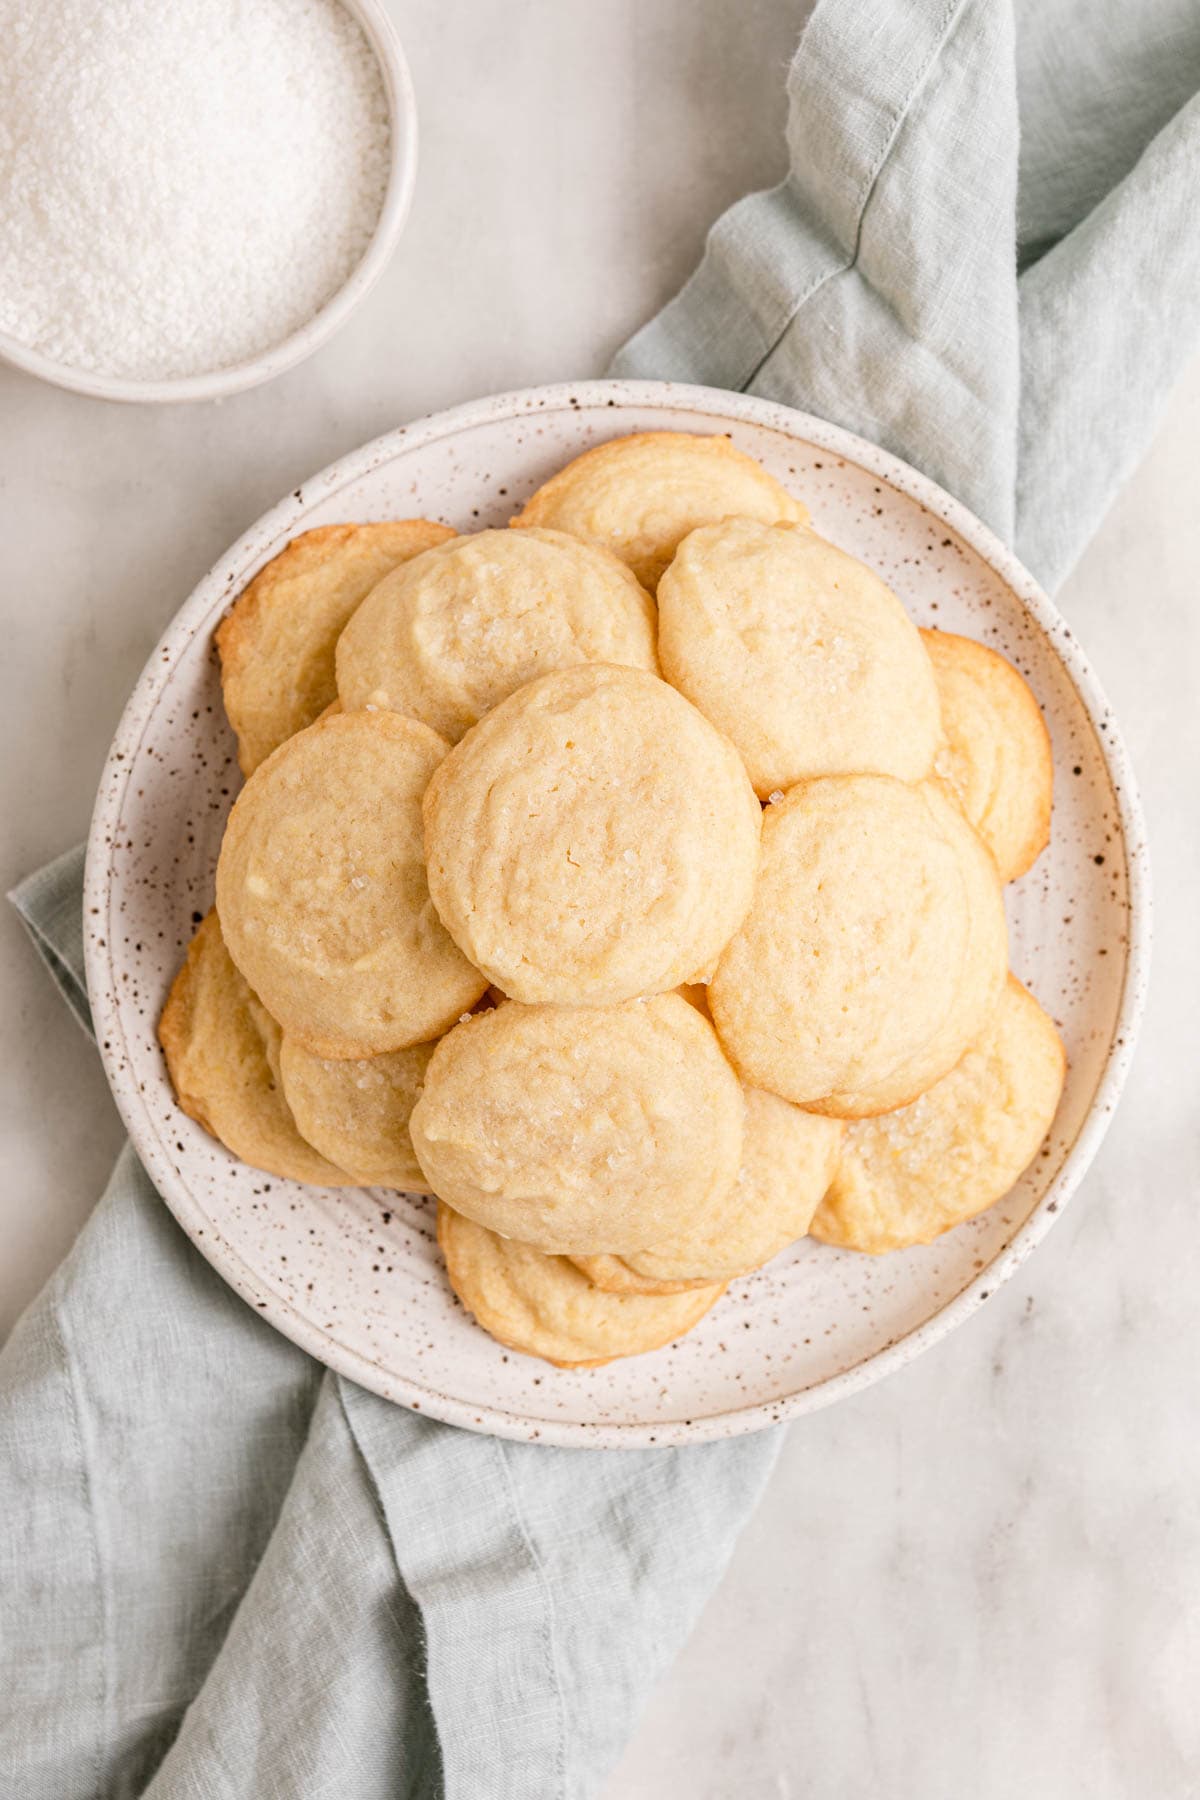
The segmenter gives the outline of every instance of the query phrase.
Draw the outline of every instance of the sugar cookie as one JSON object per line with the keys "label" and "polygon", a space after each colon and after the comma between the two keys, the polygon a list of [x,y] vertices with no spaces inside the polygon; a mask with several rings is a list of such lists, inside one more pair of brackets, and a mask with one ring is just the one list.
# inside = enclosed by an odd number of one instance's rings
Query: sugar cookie
{"label": "sugar cookie", "polygon": [[337,687],[346,711],[368,706],[390,708],[416,717],[453,743],[499,701],[541,674],[586,662],[606,662],[657,672],[655,606],[626,566],[607,552],[556,530],[492,530],[456,539],[411,560],[380,581],[343,631],[337,646]]}
{"label": "sugar cookie", "polygon": [[552,527],[606,548],[630,566],[643,586],[652,593],[682,538],[694,529],[734,515],[763,520],[808,520],[808,510],[751,458],[734,448],[726,436],[671,432],[650,432],[607,441],[573,460],[538,489],[512,523],[516,527]]}
{"label": "sugar cookie", "polygon": [[1052,751],[1049,734],[1035,697],[1016,669],[993,649],[972,640],[944,632],[921,632],[936,676],[945,742],[936,759],[936,769],[995,858],[1002,882],[1011,881],[1027,871],[1049,841],[1053,783]]}
{"label": "sugar cookie", "polygon": [[247,777],[282,742],[312,723],[336,696],[335,647],[343,627],[376,583],[402,562],[454,536],[450,528],[424,519],[317,527],[300,535],[258,572],[216,629],[225,707],[238,739],[239,765]]}
{"label": "sugar cookie", "polygon": [[955,1001],[939,1029],[925,1043],[918,1045],[881,1081],[808,1103],[813,1110],[844,1118],[859,1118],[892,1111],[911,1102],[945,1074],[983,1030],[1003,991],[1008,969],[1008,940],[1002,893],[993,857],[938,781],[931,780],[921,785],[926,805],[957,852],[968,904],[969,936]]}
{"label": "sugar cookie", "polygon": [[573,1260],[596,1285],[610,1292],[669,1292],[715,1280],[728,1281],[757,1269],[806,1232],[836,1170],[844,1128],[839,1120],[818,1117],[760,1089],[747,1089],[743,1153],[736,1179],[720,1203],[695,1224],[665,1242],[623,1256],[580,1257]]}
{"label": "sugar cookie", "polygon": [[199,927],[172,986],[159,1025],[159,1036],[180,1108],[241,1160],[276,1177],[318,1185],[347,1186],[352,1180],[301,1137],[272,1068],[272,1052],[278,1049],[279,1028],[255,999],[225,948],[215,911],[210,911]]}
{"label": "sugar cookie", "polygon": [[762,812],[733,748],[672,687],[645,672],[592,663],[544,676],[499,704],[450,752],[430,782],[424,806],[429,888],[440,917],[460,949],[506,994],[528,1003],[605,1004],[676,986],[708,970],[748,910],[753,889]]}
{"label": "sugar cookie", "polygon": [[408,1123],[434,1046],[422,1044],[364,1059],[329,1059],[315,1056],[287,1036],[283,1037],[280,1062],[284,1095],[304,1138],[350,1173],[357,1184],[417,1192],[429,1191],[412,1147]]}
{"label": "sugar cookie", "polygon": [[838,1171],[812,1225],[812,1235],[829,1244],[875,1253],[927,1242],[991,1206],[1010,1189],[1033,1158],[1051,1124],[1061,1093],[1065,1070],[1064,1050],[1052,1021],[1016,979],[1010,976],[986,1033],[950,1073],[907,1108],[849,1126]]}
{"label": "sugar cookie", "polygon": [[512,1350],[542,1358],[560,1367],[597,1367],[615,1358],[640,1354],[662,1347],[687,1333],[722,1295],[720,1283],[669,1296],[617,1295],[601,1292],[565,1257],[545,1253],[498,1235],[439,1203],[437,1231],[452,1288],[466,1308],[492,1337]]}
{"label": "sugar cookie", "polygon": [[872,570],[802,525],[733,518],[694,531],[684,539],[659,585],[659,651],[665,676],[739,749],[760,800],[814,776],[878,772],[913,781],[931,772],[941,723],[933,669],[918,632],[897,598]]}
{"label": "sugar cookie", "polygon": [[217,905],[228,949],[247,980],[288,1035],[318,1056],[358,1058],[435,1038],[479,999],[488,984],[448,938],[432,907],[425,877],[421,824],[421,795],[447,746],[426,727],[394,713],[334,714],[288,740],[251,777],[230,814],[217,869]]}
{"label": "sugar cookie", "polygon": [[[722,1043],[748,1085],[763,1087],[801,1105],[839,1099],[887,1082],[941,1033],[940,1055],[924,1074],[929,1084],[947,1071],[980,1030],[993,990],[974,968],[975,957],[992,962],[995,931],[980,931],[973,919],[974,882],[968,883],[963,861],[971,830],[931,782],[914,787],[884,776],[844,776],[803,783],[765,811],[760,875],[751,912],[721,958],[709,990],[709,1005]],[[975,1006],[963,1006],[963,993],[975,995]]]}
{"label": "sugar cookie", "polygon": [[436,1047],[409,1124],[417,1157],[433,1192],[479,1223],[542,1250],[566,1254],[621,1253],[673,1237],[721,1201],[735,1178],[742,1152],[744,1109],[742,1092],[708,1021],[676,994],[604,1008],[526,1006],[510,1001],[458,1024]]}

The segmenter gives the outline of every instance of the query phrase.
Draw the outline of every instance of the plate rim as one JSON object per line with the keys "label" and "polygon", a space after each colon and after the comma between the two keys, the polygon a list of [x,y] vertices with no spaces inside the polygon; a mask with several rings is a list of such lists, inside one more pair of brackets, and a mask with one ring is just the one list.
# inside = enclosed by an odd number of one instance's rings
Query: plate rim
{"label": "plate rim", "polygon": [[900,458],[842,427],[775,401],[698,385],[599,378],[509,390],[433,413],[380,435],[323,468],[255,521],[195,586],[152,650],[123,711],[101,773],[87,844],[83,908],[108,920],[113,889],[108,849],[132,773],[133,758],[178,655],[266,544],[292,532],[314,505],[397,455],[487,424],[542,412],[656,407],[760,426],[824,449],[877,475],[950,527],[1007,585],[1048,641],[1083,704],[1112,790],[1126,867],[1128,919],[1121,997],[1097,1090],[1058,1174],[1006,1248],[961,1291],[919,1325],[840,1373],[788,1396],[729,1409],[695,1420],[660,1423],[553,1420],[471,1403],[402,1377],[343,1345],[267,1288],[200,1210],[166,1158],[142,1097],[126,1076],[128,1062],[111,961],[112,930],[84,932],[87,985],[103,1066],[121,1118],[163,1201],[193,1244],[227,1282],[275,1328],[326,1366],[383,1397],[445,1423],[506,1438],[567,1447],[645,1448],[714,1441],[745,1434],[828,1407],[884,1379],[945,1338],[1006,1282],[1040,1244],[1083,1180],[1112,1119],[1131,1065],[1145,1006],[1152,938],[1151,880],[1144,817],[1132,765],[1112,708],[1080,644],[1046,593],[1000,539],[951,494]]}

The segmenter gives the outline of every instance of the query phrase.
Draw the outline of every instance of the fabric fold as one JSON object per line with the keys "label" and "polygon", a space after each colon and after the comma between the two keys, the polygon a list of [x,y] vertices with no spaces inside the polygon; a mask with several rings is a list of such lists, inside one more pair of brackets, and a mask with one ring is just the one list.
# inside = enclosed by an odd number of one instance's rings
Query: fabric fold
{"label": "fabric fold", "polygon": [[7,1524],[0,1538],[4,1688],[0,1706],[0,1769],[22,1769],[22,1800],[140,1791],[174,1737],[185,1709],[218,1655],[249,1578],[270,1536],[307,1431],[322,1372],[227,1289],[184,1237],[127,1145],[100,1202],[68,1258],[15,1328],[0,1357],[0,1512]]}
{"label": "fabric fold", "polygon": [[448,1794],[496,1800],[586,1800],[617,1757],[655,1682],[689,1633],[707,1594],[719,1578],[776,1459],[780,1433],[685,1449],[597,1452],[475,1438],[410,1414],[399,1427],[395,1407],[344,1381],[340,1386],[347,1418],[375,1482],[401,1574],[425,1621],[430,1699],[439,1727]]}
{"label": "fabric fold", "polygon": [[85,1034],[95,1040],[87,993],[83,943],[82,895],[86,847],[78,845],[24,879],[7,897],[21,917],[52,980]]}
{"label": "fabric fold", "polygon": [[1139,462],[1181,367],[1200,335],[1200,104],[1198,94],[1152,140],[1133,169],[1074,229],[1027,269],[1020,279],[1021,392],[1015,547],[1019,555],[1044,582],[1055,587],[1067,576],[1118,490]]}
{"label": "fabric fold", "polygon": [[846,426],[913,462],[955,494],[1005,538],[1012,537],[1019,368],[1015,234],[1018,129],[1011,10],[990,0],[894,5],[891,0],[842,0],[817,7],[801,42],[789,79],[790,174],[781,187],[739,202],[712,228],[704,260],[680,294],[617,355],[612,372],[744,388]]}
{"label": "fabric fold", "polygon": [[308,1433],[272,1530],[214,1660],[146,1794],[146,1800],[230,1800],[252,1794],[256,1800],[344,1800],[415,1800],[441,1791],[440,1752],[424,1676],[424,1637],[420,1615],[396,1568],[377,1503],[346,1420],[336,1376],[323,1377]]}

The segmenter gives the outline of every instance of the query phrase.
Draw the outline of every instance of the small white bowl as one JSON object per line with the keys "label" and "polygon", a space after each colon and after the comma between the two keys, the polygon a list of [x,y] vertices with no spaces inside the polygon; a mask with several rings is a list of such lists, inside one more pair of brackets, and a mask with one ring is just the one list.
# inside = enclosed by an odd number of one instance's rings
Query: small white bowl
{"label": "small white bowl", "polygon": [[381,69],[389,113],[390,137],[389,173],[382,208],[366,252],[345,283],[310,320],[262,354],[210,372],[168,380],[142,380],[69,367],[45,356],[0,330],[0,359],[56,386],[96,398],[122,402],[161,403],[220,399],[258,385],[297,365],[330,339],[375,285],[391,257],[406,220],[415,186],[418,135],[416,102],[409,69],[398,37],[381,0],[340,0],[359,23]]}

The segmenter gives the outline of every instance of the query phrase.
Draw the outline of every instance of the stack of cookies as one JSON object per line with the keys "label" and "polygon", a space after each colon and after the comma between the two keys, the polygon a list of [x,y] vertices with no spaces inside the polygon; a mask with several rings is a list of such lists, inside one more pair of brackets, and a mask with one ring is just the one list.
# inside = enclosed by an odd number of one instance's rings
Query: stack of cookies
{"label": "stack of cookies", "polygon": [[164,1011],[159,1032],[181,1107],[249,1164],[301,1182],[393,1188],[438,1196],[438,1235],[455,1293],[500,1343],[564,1366],[587,1366],[661,1346],[690,1328],[740,1278],[804,1235],[870,1253],[926,1242],[997,1201],[1035,1155],[1058,1105],[1065,1060],[1053,1023],[1008,971],[1002,884],[1025,872],[1049,839],[1051,751],[1038,706],[1016,670],[981,644],[917,629],[879,576],[812,530],[804,505],[725,438],[659,432],[611,441],[576,459],[538,490],[509,528],[463,536],[421,520],[308,531],[261,571],[218,628],[224,696],[246,778],[219,853],[215,909],[199,929]]}

